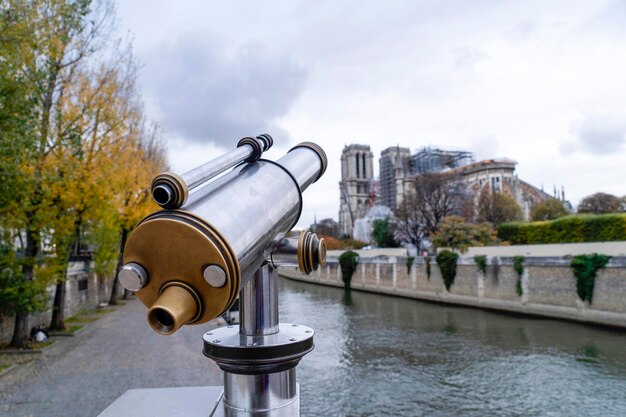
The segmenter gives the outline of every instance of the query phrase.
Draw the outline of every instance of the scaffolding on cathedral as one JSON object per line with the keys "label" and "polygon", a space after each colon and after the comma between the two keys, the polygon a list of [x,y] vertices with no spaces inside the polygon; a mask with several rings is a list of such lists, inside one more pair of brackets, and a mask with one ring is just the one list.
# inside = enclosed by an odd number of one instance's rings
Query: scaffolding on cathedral
{"label": "scaffolding on cathedral", "polygon": [[416,175],[429,172],[440,172],[449,169],[457,168],[474,162],[473,153],[465,151],[448,151],[436,148],[426,147],[410,157],[412,174]]}

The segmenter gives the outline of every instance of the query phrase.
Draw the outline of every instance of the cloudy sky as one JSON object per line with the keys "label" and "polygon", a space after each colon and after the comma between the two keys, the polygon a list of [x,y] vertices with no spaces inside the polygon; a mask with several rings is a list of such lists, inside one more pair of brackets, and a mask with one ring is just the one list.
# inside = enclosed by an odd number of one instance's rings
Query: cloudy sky
{"label": "cloudy sky", "polygon": [[371,144],[377,163],[381,149],[397,144],[415,149],[426,146],[475,151],[477,158],[507,157],[517,161],[519,177],[548,191],[564,185],[567,198],[576,205],[582,197],[597,191],[626,195],[626,2],[619,0],[429,1],[292,1],[250,2],[239,1],[136,0],[117,2],[120,31],[133,35],[135,50],[142,64],[140,81],[149,116],[163,125],[172,168],[179,173],[234,147],[240,137],[267,132],[275,138],[275,147],[267,157],[278,158],[296,142],[314,140],[326,150],[330,164],[325,176],[305,192],[305,208],[300,225],[309,225],[314,218],[337,217],[339,204],[340,152],[347,143]]}

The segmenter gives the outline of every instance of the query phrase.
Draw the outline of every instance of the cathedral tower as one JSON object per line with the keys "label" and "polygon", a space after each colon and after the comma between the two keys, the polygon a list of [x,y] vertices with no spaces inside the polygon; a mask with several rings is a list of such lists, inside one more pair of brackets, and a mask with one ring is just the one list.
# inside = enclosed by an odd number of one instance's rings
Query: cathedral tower
{"label": "cathedral tower", "polygon": [[352,236],[353,232],[354,221],[364,216],[370,208],[372,196],[373,166],[373,154],[370,149],[370,145],[363,145],[353,144],[344,147],[341,158],[341,172],[342,178],[339,184],[340,188],[340,204],[339,221],[341,234]]}

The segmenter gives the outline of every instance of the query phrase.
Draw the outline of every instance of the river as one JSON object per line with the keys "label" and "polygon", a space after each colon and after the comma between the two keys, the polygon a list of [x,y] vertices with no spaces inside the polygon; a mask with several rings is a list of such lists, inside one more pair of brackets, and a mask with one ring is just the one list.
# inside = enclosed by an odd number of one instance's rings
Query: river
{"label": "river", "polygon": [[626,332],[555,320],[519,317],[475,309],[426,303],[413,300],[353,291],[348,296],[340,289],[298,282],[279,278],[281,322],[301,323],[315,329],[315,350],[302,360],[297,370],[301,391],[302,415],[310,417],[323,416],[453,416],[458,417],[483,416],[565,416],[626,416]]}

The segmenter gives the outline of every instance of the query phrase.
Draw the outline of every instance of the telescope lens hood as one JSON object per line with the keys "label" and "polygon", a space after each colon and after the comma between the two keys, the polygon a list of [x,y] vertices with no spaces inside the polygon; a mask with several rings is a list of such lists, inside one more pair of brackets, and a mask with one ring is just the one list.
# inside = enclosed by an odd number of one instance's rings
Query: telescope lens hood
{"label": "telescope lens hood", "polygon": [[290,149],[289,153],[290,152],[298,148],[307,148],[312,150],[316,153],[319,158],[321,162],[321,169],[316,179],[312,182],[316,182],[325,172],[327,168],[328,162],[326,154],[322,148],[318,145],[312,142],[302,142]]}

